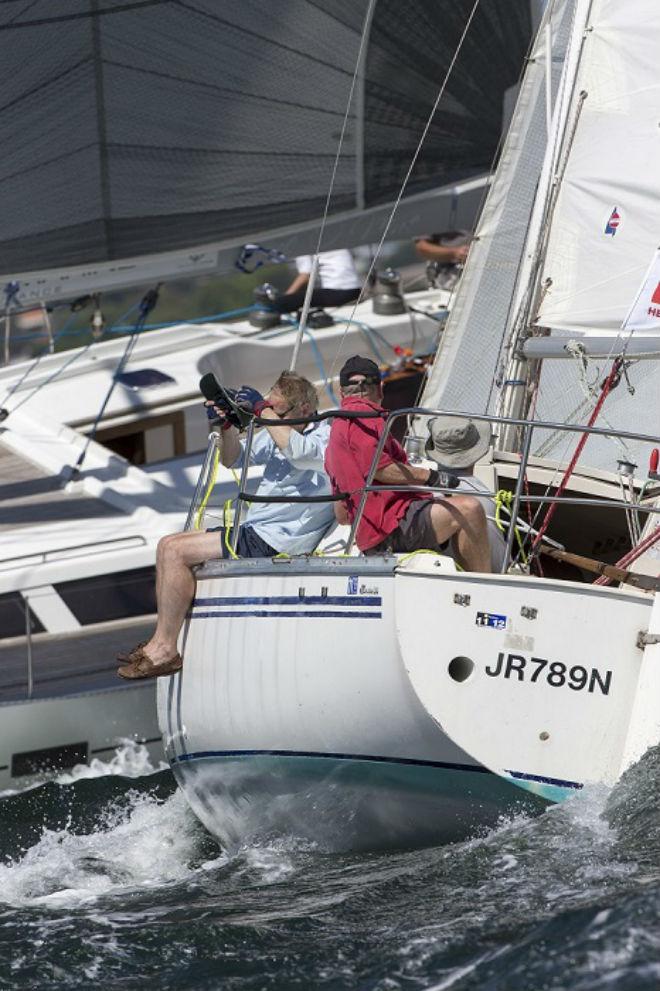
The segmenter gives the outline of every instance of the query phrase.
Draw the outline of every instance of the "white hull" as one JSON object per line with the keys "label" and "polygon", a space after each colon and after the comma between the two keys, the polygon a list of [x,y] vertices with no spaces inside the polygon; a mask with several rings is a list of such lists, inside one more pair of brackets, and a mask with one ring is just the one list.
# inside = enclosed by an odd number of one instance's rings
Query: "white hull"
{"label": "white hull", "polygon": [[151,682],[140,685],[50,698],[0,704],[0,791],[24,787],[28,783],[55,775],[76,765],[89,763],[93,758],[110,761],[118,744],[129,739],[146,745],[151,763],[156,766],[163,756],[161,739],[158,732],[154,686]]}
{"label": "white hull", "polygon": [[[159,720],[171,765],[194,811],[225,846],[276,834],[293,835],[334,850],[447,842],[471,835],[520,810],[537,810],[577,792],[586,782],[618,777],[642,655],[629,631],[648,627],[650,603],[644,598],[613,591],[508,576],[483,578],[455,573],[446,559],[419,555],[394,572],[395,559],[326,559],[274,562],[226,562],[210,565],[199,577],[197,595],[184,638],[184,671],[159,685]],[[549,655],[569,599],[584,615],[596,605],[615,617],[604,644],[592,646],[590,667],[614,669],[606,690],[559,691],[550,685],[520,683],[519,710],[527,712],[530,741],[520,736],[514,715],[504,736],[515,752],[501,756],[493,736],[503,708],[493,686],[498,679],[485,673],[503,650]],[[572,718],[601,720],[614,743],[604,748],[602,734],[586,741],[576,762],[575,741],[554,733],[564,711]],[[475,625],[475,616],[494,601],[509,618],[508,629]],[[468,681],[457,684],[447,672],[452,657],[469,654],[476,668]],[[561,662],[571,669],[584,654],[579,637],[566,638]],[[543,602],[544,622],[520,619],[521,601]],[[533,647],[518,629],[527,622],[538,623]],[[541,732],[551,733],[544,745],[529,742]],[[511,678],[501,678],[503,693],[511,691]],[[492,739],[493,750],[482,747],[482,739]],[[469,594],[467,608],[455,600]]]}

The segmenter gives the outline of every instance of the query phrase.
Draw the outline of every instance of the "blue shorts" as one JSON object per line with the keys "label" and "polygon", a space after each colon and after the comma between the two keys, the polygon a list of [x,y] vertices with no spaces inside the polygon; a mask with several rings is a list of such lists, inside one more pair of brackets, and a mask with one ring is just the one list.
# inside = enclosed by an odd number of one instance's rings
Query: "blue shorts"
{"label": "blue shorts", "polygon": [[[241,525],[239,529],[239,537],[236,552],[240,558],[276,557],[280,552],[273,548],[261,538],[250,525]],[[221,557],[230,557],[226,544],[224,527],[210,527],[207,532],[219,532],[221,544]],[[228,541],[233,547],[233,530],[229,531]]]}

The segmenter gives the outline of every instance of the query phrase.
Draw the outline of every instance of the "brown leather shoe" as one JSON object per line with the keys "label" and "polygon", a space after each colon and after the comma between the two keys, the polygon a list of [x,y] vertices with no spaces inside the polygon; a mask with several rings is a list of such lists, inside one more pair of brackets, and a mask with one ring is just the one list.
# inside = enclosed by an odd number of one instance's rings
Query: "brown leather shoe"
{"label": "brown leather shoe", "polygon": [[121,652],[116,655],[117,661],[121,664],[132,664],[133,661],[146,645],[150,641],[146,640],[140,642],[130,650],[126,652]]}
{"label": "brown leather shoe", "polygon": [[156,665],[140,647],[133,652],[133,661],[129,664],[118,668],[117,673],[119,677],[128,680],[134,680],[154,678],[170,675],[182,669],[182,658],[178,652],[168,660]]}

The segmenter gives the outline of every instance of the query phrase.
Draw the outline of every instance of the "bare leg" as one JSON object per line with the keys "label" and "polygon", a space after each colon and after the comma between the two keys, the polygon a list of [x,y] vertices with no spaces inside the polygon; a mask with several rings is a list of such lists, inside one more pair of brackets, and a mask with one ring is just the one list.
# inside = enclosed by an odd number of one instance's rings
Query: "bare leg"
{"label": "bare leg", "polygon": [[453,496],[449,499],[434,502],[431,512],[431,521],[439,544],[451,539],[457,561],[465,570],[484,573],[491,573],[490,549],[485,512],[480,502],[472,496]]}
{"label": "bare leg", "polygon": [[156,631],[144,648],[144,652],[156,665],[170,659],[177,651],[178,636],[194,595],[195,583],[192,567],[212,558],[221,556],[220,532],[186,532],[167,536],[159,540],[156,567],[156,590],[158,617]]}

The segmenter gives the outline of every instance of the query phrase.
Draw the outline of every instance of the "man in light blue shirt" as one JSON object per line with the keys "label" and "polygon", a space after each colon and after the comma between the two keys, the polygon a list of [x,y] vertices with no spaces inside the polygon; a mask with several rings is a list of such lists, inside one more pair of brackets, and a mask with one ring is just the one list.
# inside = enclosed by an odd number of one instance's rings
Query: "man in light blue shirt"
{"label": "man in light blue shirt", "polygon": [[[264,466],[263,475],[257,491],[258,495],[318,497],[332,494],[323,463],[330,432],[329,421],[293,426],[279,424],[281,419],[311,416],[316,412],[318,402],[315,389],[306,379],[293,373],[283,372],[265,399],[256,391],[245,386],[237,392],[236,401],[242,408],[250,408],[263,420],[272,421],[253,440],[249,463]],[[240,528],[238,556],[272,556],[277,553],[304,554],[314,550],[323,534],[334,520],[333,503],[253,503],[250,507]],[[246,443],[240,440],[236,428],[230,425],[224,427],[221,453],[222,463],[229,467],[242,467]]]}
{"label": "man in light blue shirt", "polygon": [[[254,440],[250,454],[250,463],[264,466],[263,476],[257,491],[258,495],[325,496],[331,494],[330,484],[324,470],[324,457],[330,431],[328,421],[290,426],[280,421],[314,416],[318,405],[316,391],[309,381],[291,372],[283,372],[265,399],[254,389],[244,386],[234,395],[235,405],[268,421]],[[118,657],[122,665],[118,670],[120,677],[131,680],[156,677],[173,673],[181,668],[182,662],[177,649],[178,636],[195,591],[194,567],[210,559],[226,555],[225,532],[221,530],[191,531],[166,536],[159,541],[156,562],[157,628],[151,640]],[[239,557],[271,557],[279,553],[298,554],[311,553],[334,520],[333,502],[315,503],[252,503],[240,528],[236,551]],[[245,453],[245,444],[227,417],[228,410],[209,404],[223,422],[220,455],[223,464],[230,467],[241,466]]]}

